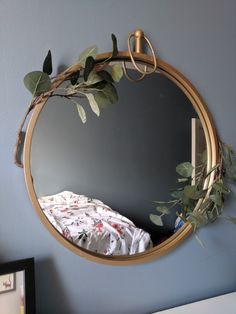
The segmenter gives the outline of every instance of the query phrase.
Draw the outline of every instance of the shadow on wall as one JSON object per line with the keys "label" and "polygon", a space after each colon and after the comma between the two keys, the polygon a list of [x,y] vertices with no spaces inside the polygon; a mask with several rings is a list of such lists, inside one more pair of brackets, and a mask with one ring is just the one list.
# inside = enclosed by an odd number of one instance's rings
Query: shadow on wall
{"label": "shadow on wall", "polygon": [[67,299],[66,290],[63,286],[63,282],[60,278],[60,275],[56,268],[54,261],[50,258],[43,259],[37,259],[35,265],[35,273],[36,295],[36,305],[37,313],[54,313],[55,303],[56,299],[60,304],[60,312],[68,314],[73,313],[69,303]]}

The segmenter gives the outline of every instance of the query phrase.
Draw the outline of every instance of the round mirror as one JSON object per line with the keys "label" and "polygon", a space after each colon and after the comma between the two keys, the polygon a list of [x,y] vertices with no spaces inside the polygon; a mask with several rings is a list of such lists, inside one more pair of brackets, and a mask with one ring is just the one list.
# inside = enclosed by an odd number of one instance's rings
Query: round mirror
{"label": "round mirror", "polygon": [[[173,68],[159,61],[158,71],[139,82],[132,82],[123,77],[117,86],[119,98],[117,103],[102,110],[99,118],[88,107],[86,99],[78,99],[79,104],[86,108],[87,121],[84,125],[79,118],[76,105],[61,97],[56,97],[58,90],[49,98],[35,108],[26,137],[25,156],[25,171],[27,184],[31,198],[42,220],[53,234],[65,245],[77,253],[94,260],[107,263],[123,263],[140,262],[163,254],[178,243],[191,232],[191,226],[185,225],[177,232],[176,225],[176,213],[174,212],[164,220],[164,226],[158,227],[151,222],[149,216],[155,212],[155,200],[168,200],[171,190],[175,188],[177,177],[175,169],[180,162],[189,161],[196,167],[200,155],[207,148],[209,166],[213,165],[217,154],[214,128],[201,100],[190,84]],[[132,67],[130,62],[126,62],[130,75],[135,78],[136,72]],[[120,55],[116,62],[121,63],[124,57]],[[63,79],[59,88],[63,88]],[[143,60],[139,60],[141,66]]]}

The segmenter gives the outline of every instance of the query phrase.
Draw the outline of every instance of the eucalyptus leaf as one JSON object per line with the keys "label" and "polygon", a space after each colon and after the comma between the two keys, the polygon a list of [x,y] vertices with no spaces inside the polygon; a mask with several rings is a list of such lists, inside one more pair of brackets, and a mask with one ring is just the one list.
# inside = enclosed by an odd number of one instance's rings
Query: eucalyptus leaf
{"label": "eucalyptus leaf", "polygon": [[118,64],[113,64],[115,65],[111,66],[111,75],[113,79],[115,82],[119,82],[123,75],[123,71],[122,66],[120,63],[116,63]]}
{"label": "eucalyptus leaf", "polygon": [[201,155],[201,161],[204,165],[207,164],[207,150],[204,150],[202,154]]}
{"label": "eucalyptus leaf", "polygon": [[181,183],[186,182],[190,179],[186,178],[178,178],[178,182]]}
{"label": "eucalyptus leaf", "polygon": [[52,60],[51,51],[49,50],[43,64],[43,72],[48,74],[49,76],[52,72]]}
{"label": "eucalyptus leaf", "polygon": [[171,196],[175,199],[182,199],[183,195],[183,191],[177,190],[175,192],[174,190],[171,194]]}
{"label": "eucalyptus leaf", "polygon": [[83,67],[85,67],[85,63],[87,58],[90,56],[91,56],[95,59],[98,52],[98,49],[96,45],[93,45],[93,46],[86,48],[80,55],[78,59],[78,63]]}
{"label": "eucalyptus leaf", "polygon": [[76,105],[77,111],[82,122],[85,123],[86,121],[86,114],[84,109],[78,102],[71,98],[69,99]]}
{"label": "eucalyptus leaf", "polygon": [[86,60],[85,64],[84,75],[84,81],[86,82],[88,79],[89,75],[93,69],[95,64],[95,61],[93,57],[91,56],[89,56]]}
{"label": "eucalyptus leaf", "polygon": [[86,82],[83,83],[88,86],[89,85],[93,85],[102,81],[103,81],[103,78],[100,76],[98,74],[95,70],[94,68],[90,73]]}
{"label": "eucalyptus leaf", "polygon": [[150,217],[149,215],[151,221],[156,225],[161,226],[163,226],[163,222],[161,216],[156,215],[152,214],[150,214]]}
{"label": "eucalyptus leaf", "polygon": [[165,206],[157,206],[156,209],[157,211],[163,214],[170,214],[170,212],[169,208],[168,208]]}
{"label": "eucalyptus leaf", "polygon": [[193,168],[192,164],[189,162],[184,162],[180,164],[176,167],[176,172],[180,175],[184,177],[191,177],[193,169]]}
{"label": "eucalyptus leaf", "polygon": [[70,80],[71,84],[74,85],[76,84],[80,76],[80,71],[79,70],[77,71],[71,75]]}
{"label": "eucalyptus leaf", "polygon": [[100,110],[98,105],[95,99],[93,94],[91,93],[86,93],[86,96],[89,102],[91,108],[94,113],[98,116],[100,115]]}
{"label": "eucalyptus leaf", "polygon": [[199,189],[201,190],[196,190],[196,191],[192,197],[190,197],[194,200],[197,200],[205,197],[207,192],[207,190],[205,190]]}
{"label": "eucalyptus leaf", "polygon": [[76,106],[77,106],[77,110],[82,122],[85,123],[86,121],[86,114],[84,109],[81,105],[77,103]]}
{"label": "eucalyptus leaf", "polygon": [[208,222],[207,216],[205,214],[195,211],[190,213],[189,212],[188,220],[194,227],[196,229],[202,226],[207,224]]}
{"label": "eucalyptus leaf", "polygon": [[236,217],[229,217],[231,216],[227,217],[227,218],[231,223],[236,224]]}
{"label": "eucalyptus leaf", "polygon": [[51,82],[50,78],[48,74],[41,71],[35,71],[28,73],[24,78],[24,84],[27,89],[32,93],[33,97],[37,96],[50,90],[51,88]]}
{"label": "eucalyptus leaf", "polygon": [[183,193],[185,197],[189,198],[193,198],[197,190],[196,186],[194,185],[188,185],[184,187]]}
{"label": "eucalyptus leaf", "polygon": [[230,180],[234,182],[236,182],[236,164],[233,163],[229,164],[228,165],[225,161],[225,163],[226,177]]}
{"label": "eucalyptus leaf", "polygon": [[230,190],[221,182],[215,182],[212,187],[217,191],[224,194],[229,194],[230,192]]}
{"label": "eucalyptus leaf", "polygon": [[111,102],[109,98],[101,91],[97,91],[94,95],[94,97],[100,109],[101,108],[105,108],[110,105],[111,105]]}
{"label": "eucalyptus leaf", "polygon": [[112,57],[116,57],[118,54],[117,39],[115,35],[113,34],[111,34],[111,36],[113,44],[113,48]]}
{"label": "eucalyptus leaf", "polygon": [[104,80],[110,83],[113,83],[114,82],[113,78],[110,73],[104,70],[102,70],[98,72],[98,75]]}
{"label": "eucalyptus leaf", "polygon": [[110,100],[111,104],[112,104],[118,101],[118,95],[116,89],[113,84],[108,84],[110,83],[106,84],[104,88],[101,90],[107,97]]}
{"label": "eucalyptus leaf", "polygon": [[196,185],[188,185],[184,187],[184,195],[185,197],[193,200],[197,200],[204,197],[206,195],[207,191],[208,190],[198,190]]}
{"label": "eucalyptus leaf", "polygon": [[221,193],[217,192],[214,194],[210,195],[210,199],[218,206],[221,207],[223,204],[223,199]]}
{"label": "eucalyptus leaf", "polygon": [[107,83],[104,88],[94,94],[94,97],[97,103],[100,108],[104,108],[114,103],[118,100],[118,96],[117,92],[115,88],[112,84],[108,83]]}

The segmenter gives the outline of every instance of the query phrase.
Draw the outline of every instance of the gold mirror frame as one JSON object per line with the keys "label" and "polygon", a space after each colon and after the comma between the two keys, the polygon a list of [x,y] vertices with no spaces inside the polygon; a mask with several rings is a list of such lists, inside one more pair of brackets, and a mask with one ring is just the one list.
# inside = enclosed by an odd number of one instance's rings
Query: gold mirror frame
{"label": "gold mirror frame", "polygon": [[[62,236],[52,225],[44,214],[40,206],[34,189],[30,161],[31,145],[34,129],[41,111],[49,98],[50,92],[46,95],[39,98],[33,112],[27,128],[23,155],[24,163],[24,173],[28,192],[33,205],[40,219],[49,231],[60,243],[73,252],[89,260],[100,263],[114,265],[128,265],[147,262],[157,258],[165,254],[176,247],[188,236],[192,233],[192,224],[186,223],[174,234],[169,238],[160,244],[146,251],[133,255],[111,256],[106,256],[89,251],[79,247]],[[217,164],[219,157],[219,145],[215,127],[213,121],[205,103],[193,85],[178,71],[173,67],[156,57],[157,65],[157,72],[161,73],[167,77],[172,81],[183,91],[190,101],[197,113],[202,124],[205,136],[207,148],[207,166],[208,170]],[[63,81],[70,75],[80,69],[80,65],[77,64],[70,67],[65,71],[57,76],[53,83],[53,88],[51,93],[56,90]],[[134,52],[133,57],[135,61],[143,63],[153,67],[153,58],[145,54]],[[131,61],[129,52],[119,52],[116,57],[111,59],[111,61]],[[111,56],[111,52],[97,55],[96,61],[100,62],[105,60]],[[205,183],[205,187],[209,187],[213,179],[213,173],[209,177],[208,181]],[[205,199],[199,200],[194,210],[198,210],[199,205],[206,200],[208,194]]]}

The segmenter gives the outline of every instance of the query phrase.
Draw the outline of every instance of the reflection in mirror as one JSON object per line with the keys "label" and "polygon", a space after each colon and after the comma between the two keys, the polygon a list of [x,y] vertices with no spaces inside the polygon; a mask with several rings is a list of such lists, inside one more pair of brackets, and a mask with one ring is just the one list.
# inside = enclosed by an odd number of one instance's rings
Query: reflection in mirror
{"label": "reflection in mirror", "polygon": [[[155,211],[154,200],[169,199],[170,190],[175,188],[176,178],[175,166],[184,161],[194,161],[205,147],[205,140],[202,132],[196,132],[196,123],[201,130],[198,117],[190,101],[177,85],[160,73],[156,73],[135,84],[123,78],[117,86],[119,101],[110,107],[102,110],[99,118],[87,109],[87,122],[83,125],[77,114],[76,106],[62,98],[52,97],[47,101],[39,117],[34,130],[31,149],[31,172],[35,191],[42,209],[50,222],[62,235],[82,248],[105,255],[126,255],[141,252],[161,242],[173,234],[176,217],[175,212],[165,219],[164,228],[157,227],[149,219],[149,214]],[[197,144],[200,137],[204,139],[202,147]],[[87,102],[80,98],[80,104],[87,107]]]}
{"label": "reflection in mirror", "polygon": [[0,305],[1,313],[8,314],[24,314],[25,312],[25,284],[24,277],[25,279],[24,271],[18,271],[18,272],[1,275],[0,276]]}

